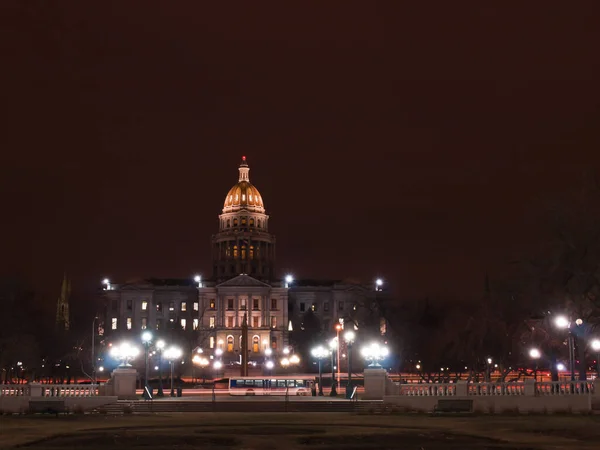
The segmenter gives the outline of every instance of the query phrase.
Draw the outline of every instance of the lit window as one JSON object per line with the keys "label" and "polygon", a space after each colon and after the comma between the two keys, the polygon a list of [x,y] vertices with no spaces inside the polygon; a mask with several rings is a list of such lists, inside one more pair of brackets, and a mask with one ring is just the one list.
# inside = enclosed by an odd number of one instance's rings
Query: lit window
{"label": "lit window", "polygon": [[237,194],[236,193],[235,200],[238,201],[239,195]]}
{"label": "lit window", "polygon": [[229,201],[231,202],[233,200],[233,196],[231,195],[230,194]]}
{"label": "lit window", "polygon": [[253,319],[253,325],[251,325],[255,328],[258,328],[259,326],[259,317],[257,316],[255,316],[251,319]]}
{"label": "lit window", "polygon": [[181,311],[183,311],[183,312],[187,311],[187,303],[185,302],[181,302]]}
{"label": "lit window", "polygon": [[186,319],[180,319],[180,324],[182,329],[185,330],[186,330],[186,326],[187,322]]}
{"label": "lit window", "polygon": [[228,328],[232,328],[234,323],[234,318],[232,316],[228,316],[230,317],[227,317],[227,326]]}
{"label": "lit window", "polygon": [[246,310],[247,307],[246,302],[247,302],[246,298],[241,298],[240,301],[240,310]]}
{"label": "lit window", "polygon": [[147,317],[146,319],[145,317],[141,319],[141,329],[144,330],[147,328]]}
{"label": "lit window", "polygon": [[211,299],[209,303],[210,307],[209,305],[210,309],[215,309],[215,300],[213,299]]}
{"label": "lit window", "polygon": [[118,323],[117,318],[112,318],[111,321],[111,329],[113,330],[117,330],[117,325]]}
{"label": "lit window", "polygon": [[252,199],[252,194],[249,194],[249,200],[251,203]]}
{"label": "lit window", "polygon": [[242,194],[242,201],[245,201],[246,199],[246,195],[244,194]]}
{"label": "lit window", "polygon": [[229,352],[233,352],[234,346],[234,339],[231,335],[227,337],[227,351]]}
{"label": "lit window", "polygon": [[132,326],[132,318],[127,318],[126,322],[127,330],[131,330]]}
{"label": "lit window", "polygon": [[277,324],[277,317],[275,316],[271,316],[271,328],[276,328]]}
{"label": "lit window", "polygon": [[175,306],[174,302],[170,302],[169,305],[169,311],[174,311],[175,307]]}
{"label": "lit window", "polygon": [[253,336],[252,343],[252,350],[254,353],[258,353],[260,351],[259,344],[259,336]]}
{"label": "lit window", "polygon": [[249,223],[250,227],[254,227],[255,225],[255,220],[254,218],[250,218]]}
{"label": "lit window", "polygon": [[193,320],[193,329],[194,331],[198,330],[199,326],[199,319],[195,318]]}
{"label": "lit window", "polygon": [[211,328],[215,328],[215,317],[210,317],[209,320],[209,327]]}
{"label": "lit window", "polygon": [[311,306],[311,310],[314,312],[317,312],[317,306],[314,302]]}
{"label": "lit window", "polygon": [[199,309],[199,304],[198,302],[194,302],[193,307],[194,311],[198,311]]}
{"label": "lit window", "polygon": [[290,319],[288,326],[288,331],[293,331],[293,325],[291,320]]}
{"label": "lit window", "polygon": [[210,336],[209,341],[209,347],[212,349],[214,349],[215,345],[215,338],[214,336]]}
{"label": "lit window", "polygon": [[159,301],[156,305],[156,311],[158,312],[162,312],[162,303],[160,302]]}
{"label": "lit window", "polygon": [[233,220],[233,226],[238,226],[238,220],[239,219],[235,218]]}
{"label": "lit window", "polygon": [[142,304],[142,310],[145,310],[143,311],[147,310],[148,303],[145,301],[143,301]]}
{"label": "lit window", "polygon": [[234,245],[233,248],[233,254],[234,258],[238,259],[238,249],[237,245]]}
{"label": "lit window", "polygon": [[254,259],[254,247],[252,244],[249,248],[249,257],[250,259]]}

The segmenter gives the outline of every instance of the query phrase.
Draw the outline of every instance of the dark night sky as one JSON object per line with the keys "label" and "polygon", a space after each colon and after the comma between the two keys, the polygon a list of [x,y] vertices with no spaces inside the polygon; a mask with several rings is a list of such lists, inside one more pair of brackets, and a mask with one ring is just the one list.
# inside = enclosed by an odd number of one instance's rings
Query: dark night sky
{"label": "dark night sky", "polygon": [[482,291],[484,271],[498,272],[505,262],[533,247],[541,231],[533,220],[543,201],[577,183],[583,171],[600,165],[599,12],[596,1],[560,2],[520,2],[514,9],[477,1],[457,7],[456,2],[301,2],[294,8],[290,3],[224,2],[50,2],[2,1],[0,21],[2,131],[0,135],[1,273],[23,273],[50,296],[58,296],[63,269],[73,276],[75,289],[91,290],[104,275],[118,281],[138,276],[184,276],[210,272],[210,240],[227,190],[236,182],[240,155],[248,155],[251,179],[262,193],[278,243],[278,266],[305,278],[386,276],[402,295],[474,295]]}

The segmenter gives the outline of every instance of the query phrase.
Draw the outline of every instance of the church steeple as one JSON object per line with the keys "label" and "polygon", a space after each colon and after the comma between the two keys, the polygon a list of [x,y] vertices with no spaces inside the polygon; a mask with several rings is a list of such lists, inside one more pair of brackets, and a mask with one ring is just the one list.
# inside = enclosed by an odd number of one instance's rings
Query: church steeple
{"label": "church steeple", "polygon": [[70,327],[69,300],[70,295],[71,291],[71,284],[67,277],[65,272],[61,288],[61,292],[57,302],[56,324],[57,330],[62,331],[68,331]]}

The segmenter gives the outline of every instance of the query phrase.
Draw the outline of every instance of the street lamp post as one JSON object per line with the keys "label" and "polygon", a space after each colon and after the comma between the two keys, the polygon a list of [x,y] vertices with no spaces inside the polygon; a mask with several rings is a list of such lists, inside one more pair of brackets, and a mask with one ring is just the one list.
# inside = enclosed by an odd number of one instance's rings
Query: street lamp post
{"label": "street lamp post", "polygon": [[[331,361],[331,387],[330,396],[333,397],[337,396],[337,383],[335,375],[335,359],[336,351],[338,347],[338,342],[335,338],[330,341],[329,347],[330,345]],[[339,360],[338,363],[339,365]]]}
{"label": "street lamp post", "polygon": [[166,343],[162,340],[158,340],[156,343],[156,349],[158,353],[159,357],[158,365],[159,377],[159,383],[157,392],[157,396],[160,397],[164,397],[163,385],[162,384],[162,353],[164,349]]}
{"label": "street lamp post", "polygon": [[95,347],[95,342],[96,324],[96,320],[99,318],[96,316],[93,320],[92,326],[91,345],[92,370],[91,377],[91,381],[93,385],[97,382],[96,377],[96,370]]}
{"label": "street lamp post", "polygon": [[529,355],[535,362],[534,377],[534,381],[538,381],[537,380],[538,361],[541,356],[541,352],[536,348],[533,348],[529,350]]}
{"label": "street lamp post", "polygon": [[592,349],[596,352],[597,372],[596,378],[600,380],[600,339],[594,339],[591,343],[591,345]]}
{"label": "street lamp post", "polygon": [[142,333],[142,342],[144,346],[145,350],[145,367],[144,388],[144,392],[143,396],[147,399],[150,398],[150,392],[148,380],[149,372],[149,348],[151,344],[153,337],[151,331],[146,331]]}
{"label": "street lamp post", "polygon": [[113,346],[110,352],[110,354],[113,358],[121,360],[119,367],[131,367],[130,363],[139,353],[139,349],[130,345],[129,343],[124,342],[117,346]]}
{"label": "street lamp post", "polygon": [[347,345],[348,363],[348,380],[346,388],[346,398],[351,398],[352,394],[352,346],[354,342],[355,338],[355,334],[351,329],[344,334],[344,339]]}
{"label": "street lamp post", "polygon": [[176,347],[171,347],[165,352],[165,356],[166,356],[170,363],[170,388],[171,386],[170,395],[171,397],[175,397],[174,384],[174,362],[181,357],[182,353],[180,349]]}
{"label": "street lamp post", "polygon": [[[571,381],[575,380],[575,348],[574,338],[571,327],[571,321],[564,316],[558,316],[555,320],[555,324],[559,329],[563,329],[567,330],[568,334],[568,345],[569,357],[570,373]],[[580,325],[584,322],[580,319],[578,319],[574,322],[578,325]]]}
{"label": "street lamp post", "polygon": [[377,368],[381,368],[379,362],[385,359],[389,354],[388,348],[377,343],[372,343],[371,345],[363,347],[361,351],[362,356],[367,360],[372,362],[368,367]]}
{"label": "street lamp post", "polygon": [[318,360],[319,378],[319,383],[318,396],[323,396],[322,371],[322,360],[327,357],[328,353],[326,349],[322,346],[318,346],[311,351],[312,356]]}

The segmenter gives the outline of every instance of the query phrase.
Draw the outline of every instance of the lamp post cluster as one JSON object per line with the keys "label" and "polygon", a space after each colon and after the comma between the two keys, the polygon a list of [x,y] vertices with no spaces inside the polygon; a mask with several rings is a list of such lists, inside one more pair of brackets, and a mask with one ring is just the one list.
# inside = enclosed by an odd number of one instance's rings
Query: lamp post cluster
{"label": "lamp post cluster", "polygon": [[[318,396],[324,396],[322,378],[323,372],[322,367],[322,363],[325,358],[330,357],[332,368],[332,384],[330,396],[337,396],[337,390],[339,379],[337,381],[335,374],[334,355],[337,354],[338,358],[337,365],[339,370],[339,354],[340,342],[338,329],[338,337],[332,339],[329,344],[328,348],[322,345],[320,345],[312,349],[311,354],[318,362],[319,375],[318,384]],[[384,345],[375,342],[365,346],[361,350],[361,354],[366,361],[370,362],[368,367],[373,368],[381,368],[380,362],[389,356],[389,349]],[[346,387],[346,397],[350,398],[353,390],[352,377],[352,350],[356,337],[356,332],[349,330],[343,334],[343,339],[347,346],[348,368],[348,381]]]}
{"label": "lamp post cluster", "polygon": [[[146,331],[142,333],[141,339],[144,350],[144,398],[151,398],[151,393],[149,385],[149,368],[150,350],[154,343],[154,350],[152,354],[158,353],[158,364],[155,368],[159,370],[159,384],[157,394],[158,397],[164,397],[162,382],[162,359],[163,353],[170,363],[170,378],[171,390],[170,395],[175,397],[174,384],[174,363],[182,357],[182,350],[175,346],[166,347],[166,342],[160,339],[153,343],[154,337],[150,331]],[[120,361],[119,367],[123,368],[127,367],[131,367],[131,361],[135,359],[139,354],[140,350],[126,341],[121,344],[113,346],[110,352],[111,356]]]}
{"label": "lamp post cluster", "polygon": [[[570,373],[570,380],[574,381],[576,377],[575,374],[575,335],[574,330],[583,325],[583,320],[579,318],[574,321],[563,315],[559,315],[554,320],[554,325],[559,329],[567,331],[568,335],[567,334],[568,357],[569,363],[567,368],[563,363],[558,363],[556,367],[557,371],[564,371],[568,369]],[[600,378],[600,339],[593,339],[590,343],[591,348],[596,354],[597,374]],[[529,349],[529,356],[535,363],[534,378],[537,379],[538,361],[542,356],[542,352],[536,348]]]}

